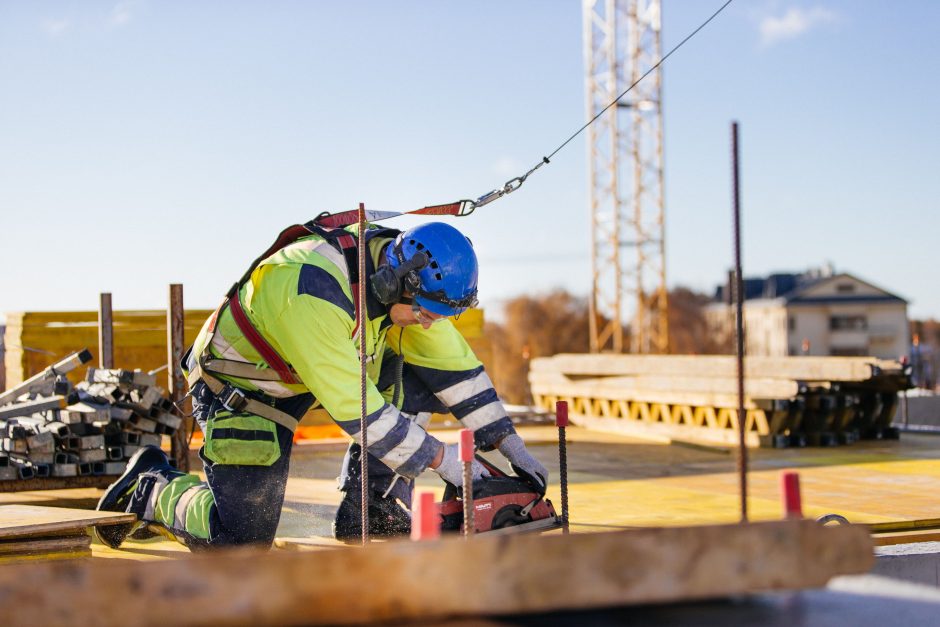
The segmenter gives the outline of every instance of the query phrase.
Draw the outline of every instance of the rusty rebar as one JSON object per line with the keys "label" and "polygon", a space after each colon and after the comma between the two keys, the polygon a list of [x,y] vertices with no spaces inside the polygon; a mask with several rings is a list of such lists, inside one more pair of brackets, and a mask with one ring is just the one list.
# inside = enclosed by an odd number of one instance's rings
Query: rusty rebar
{"label": "rusty rebar", "polygon": [[98,323],[99,367],[109,369],[114,368],[113,351],[113,327],[112,304],[112,295],[109,293],[100,293]]}
{"label": "rusty rebar", "polygon": [[733,240],[735,263],[734,290],[735,300],[735,329],[738,403],[737,422],[739,441],[737,460],[737,470],[739,475],[741,522],[747,522],[747,466],[748,462],[745,438],[746,420],[744,397],[744,335],[743,312],[744,288],[741,257],[739,154],[738,131],[738,123],[734,121],[731,128],[732,152],[733,219]]}
{"label": "rusty rebar", "polygon": [[458,448],[463,470],[462,483],[463,527],[464,538],[468,539],[472,537],[475,531],[473,484],[472,469],[475,453],[475,444],[472,429],[463,429],[460,433],[460,439]]}
{"label": "rusty rebar", "polygon": [[556,425],[558,429],[559,443],[559,466],[562,518],[563,534],[569,534],[568,485],[567,454],[566,429],[568,418],[568,407],[566,401],[558,401],[556,404]]}
{"label": "rusty rebar", "polygon": [[[181,414],[186,414],[180,407],[187,393],[187,384],[182,371],[181,362],[184,349],[184,319],[183,284],[170,284],[169,289],[169,306],[167,312],[167,366],[168,386],[170,399]],[[183,471],[189,470],[187,429],[182,424],[173,434],[171,440],[171,454],[176,460],[179,469]]]}
{"label": "rusty rebar", "polygon": [[369,501],[368,457],[367,416],[367,366],[366,329],[367,325],[366,298],[366,264],[367,244],[365,235],[366,223],[364,204],[360,202],[358,212],[358,278],[357,283],[353,288],[357,290],[357,322],[359,338],[360,378],[360,390],[361,398],[360,429],[361,507],[362,545],[369,544],[369,515],[368,511]]}

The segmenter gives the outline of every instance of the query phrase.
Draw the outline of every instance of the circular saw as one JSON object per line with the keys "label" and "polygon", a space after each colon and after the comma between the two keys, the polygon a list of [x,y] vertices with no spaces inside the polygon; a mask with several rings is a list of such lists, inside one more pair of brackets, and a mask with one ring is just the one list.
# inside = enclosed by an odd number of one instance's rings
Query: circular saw
{"label": "circular saw", "polygon": [[[559,528],[563,525],[550,500],[545,498],[543,489],[537,481],[514,468],[519,476],[508,475],[477,454],[476,458],[491,475],[474,482],[473,489],[474,533],[484,533],[490,535],[539,531]],[[446,486],[440,508],[443,531],[460,531],[463,525],[463,508],[462,489],[445,481]]]}

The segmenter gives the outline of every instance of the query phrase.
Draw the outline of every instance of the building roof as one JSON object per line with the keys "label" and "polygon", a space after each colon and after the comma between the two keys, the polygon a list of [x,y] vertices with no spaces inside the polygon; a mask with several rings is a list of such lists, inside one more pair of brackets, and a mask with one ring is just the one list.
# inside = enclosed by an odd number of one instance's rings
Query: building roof
{"label": "building roof", "polygon": [[[781,299],[785,305],[832,303],[908,303],[905,299],[848,273],[836,273],[815,270],[802,273],[775,273],[763,278],[744,278],[744,295],[746,301],[762,299],[768,300]],[[838,291],[827,293],[826,288],[829,284],[846,283],[847,278],[851,284],[863,286],[865,293],[858,293],[854,290],[845,292]],[[714,302],[729,302],[728,285],[719,285],[715,290]]]}

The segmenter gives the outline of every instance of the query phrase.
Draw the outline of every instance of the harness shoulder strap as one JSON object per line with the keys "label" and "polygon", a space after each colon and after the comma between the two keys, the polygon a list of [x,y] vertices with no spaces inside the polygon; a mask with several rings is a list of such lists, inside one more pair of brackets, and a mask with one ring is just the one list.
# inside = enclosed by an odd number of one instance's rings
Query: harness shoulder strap
{"label": "harness shoulder strap", "polygon": [[[280,250],[304,237],[314,234],[319,235],[341,252],[345,260],[354,298],[356,317],[356,324],[351,334],[354,338],[359,331],[360,310],[361,306],[358,296],[358,251],[355,237],[341,228],[320,226],[321,217],[302,225],[293,225],[283,230],[273,244],[253,262],[238,282],[233,285],[219,309],[214,313],[210,328],[213,335],[218,316],[227,304],[238,329],[259,355],[278,375],[281,381],[286,384],[296,384],[300,382],[295,371],[277,352],[253,325],[241,305],[239,293],[242,285],[249,281],[254,270],[266,259]],[[392,229],[380,229],[370,233],[369,239],[376,236],[388,234],[397,235],[399,231]],[[212,343],[210,338],[207,347]]]}

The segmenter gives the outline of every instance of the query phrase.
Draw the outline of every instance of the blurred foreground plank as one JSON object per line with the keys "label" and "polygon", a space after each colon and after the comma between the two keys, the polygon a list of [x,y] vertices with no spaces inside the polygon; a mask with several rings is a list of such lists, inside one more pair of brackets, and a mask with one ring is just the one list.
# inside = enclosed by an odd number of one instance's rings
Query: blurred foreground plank
{"label": "blurred foreground plank", "polygon": [[0,598],[11,600],[5,604],[6,625],[235,625],[350,624],[386,620],[427,620],[451,616],[475,616],[617,606],[722,597],[761,591],[821,587],[834,575],[866,573],[873,564],[872,544],[866,528],[851,526],[823,527],[812,521],[798,520],[750,524],[652,529],[569,535],[477,537],[469,541],[454,537],[430,542],[391,542],[369,546],[306,551],[233,550],[150,563],[110,560],[15,564],[0,569]]}

